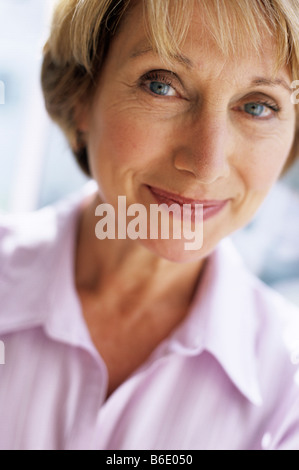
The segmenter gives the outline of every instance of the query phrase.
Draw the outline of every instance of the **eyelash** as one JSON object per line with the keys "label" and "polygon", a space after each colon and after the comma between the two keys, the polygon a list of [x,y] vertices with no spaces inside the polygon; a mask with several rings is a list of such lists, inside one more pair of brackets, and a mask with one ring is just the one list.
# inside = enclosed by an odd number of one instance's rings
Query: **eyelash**
{"label": "eyelash", "polygon": [[[254,99],[251,101],[252,100],[247,101],[241,106],[245,106],[247,104],[251,104],[251,103],[263,106],[271,110],[277,115],[281,112],[281,107],[278,105],[266,100],[260,99]],[[251,117],[254,119],[263,119],[253,116]]]}
{"label": "eyelash", "polygon": [[162,83],[173,88],[175,90],[176,90],[175,85],[174,87],[173,82],[170,77],[171,76],[175,77],[175,74],[172,72],[167,72],[156,70],[155,71],[151,71],[143,75],[139,81],[141,86],[145,88],[145,83],[148,82],[153,81],[157,81]]}
{"label": "eyelash", "polygon": [[[159,96],[152,93],[146,86],[146,82],[157,81],[171,87],[177,92],[176,88],[173,84],[173,80],[171,80],[170,76],[177,77],[173,72],[167,71],[154,70],[146,73],[141,77],[139,81],[142,88],[146,89],[147,92],[156,97],[160,98]],[[273,111],[277,116],[281,111],[281,107],[273,102],[267,100],[259,99],[253,99],[251,102],[249,98],[243,106],[245,106],[245,104],[254,103],[258,105],[264,106]],[[252,116],[253,119],[262,119],[257,117]]]}
{"label": "eyelash", "polygon": [[268,107],[270,109],[276,113],[278,113],[282,110],[281,109],[278,104],[274,104],[266,100],[256,100],[258,101],[254,101],[254,103]]}

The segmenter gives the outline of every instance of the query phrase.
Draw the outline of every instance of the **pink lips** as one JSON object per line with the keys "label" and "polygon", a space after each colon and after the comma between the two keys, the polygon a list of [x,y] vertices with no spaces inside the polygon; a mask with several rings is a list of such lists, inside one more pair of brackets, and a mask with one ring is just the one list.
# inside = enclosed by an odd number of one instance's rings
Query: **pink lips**
{"label": "pink lips", "polygon": [[191,205],[192,212],[196,211],[195,210],[195,205],[199,204],[203,206],[203,214],[204,220],[210,219],[223,210],[230,200],[229,199],[223,200],[196,200],[188,198],[183,197],[179,195],[172,193],[150,186],[148,188],[159,204],[166,204],[169,206],[173,204],[179,204],[183,210],[183,204],[187,204]]}

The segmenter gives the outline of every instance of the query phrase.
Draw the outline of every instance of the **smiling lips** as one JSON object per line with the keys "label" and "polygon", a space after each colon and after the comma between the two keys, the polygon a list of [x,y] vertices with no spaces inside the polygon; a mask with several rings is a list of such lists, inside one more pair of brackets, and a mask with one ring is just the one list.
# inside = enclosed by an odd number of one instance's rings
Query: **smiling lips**
{"label": "smiling lips", "polygon": [[194,214],[196,204],[203,206],[203,216],[204,220],[208,220],[216,215],[221,212],[231,199],[221,200],[196,200],[188,198],[183,197],[176,194],[172,193],[150,186],[148,186],[150,191],[159,204],[166,204],[169,206],[176,204],[180,205],[182,210],[185,204],[191,205],[191,210]]}

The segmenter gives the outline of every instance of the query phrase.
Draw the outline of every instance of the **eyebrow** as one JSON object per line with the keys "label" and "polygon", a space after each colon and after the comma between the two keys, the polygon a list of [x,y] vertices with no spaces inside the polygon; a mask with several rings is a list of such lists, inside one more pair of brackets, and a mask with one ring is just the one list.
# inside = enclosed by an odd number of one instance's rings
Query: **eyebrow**
{"label": "eyebrow", "polygon": [[[190,69],[194,67],[194,66],[191,60],[187,57],[182,54],[177,54],[172,56],[172,59],[182,64],[187,68]],[[131,53],[130,58],[130,59],[134,59],[139,57],[150,53],[154,53],[154,51],[152,47],[151,46],[147,46],[136,50]]]}
{"label": "eyebrow", "polygon": [[[251,86],[263,86],[274,87],[281,86],[286,89],[289,93],[293,93],[293,90],[284,79],[279,78],[275,79],[271,79],[263,77],[256,77],[251,81]],[[142,56],[147,54],[154,53],[153,48],[149,45],[135,50],[130,54],[130,59],[134,59]],[[194,64],[189,58],[182,54],[177,54],[172,57],[176,62],[184,65],[188,69],[194,68]]]}
{"label": "eyebrow", "polygon": [[270,79],[262,77],[257,77],[251,82],[253,86],[265,86],[272,87],[281,86],[285,88],[288,92],[293,93],[294,89],[293,91],[291,88],[284,79],[276,78],[278,79]]}

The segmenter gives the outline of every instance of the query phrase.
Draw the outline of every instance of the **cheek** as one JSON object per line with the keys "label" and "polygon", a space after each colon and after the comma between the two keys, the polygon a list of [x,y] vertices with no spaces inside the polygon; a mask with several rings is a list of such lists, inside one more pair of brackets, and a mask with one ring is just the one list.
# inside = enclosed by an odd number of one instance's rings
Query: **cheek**
{"label": "cheek", "polygon": [[102,119],[97,119],[90,132],[90,157],[92,161],[92,165],[100,168],[110,166],[114,171],[121,172],[131,169],[140,170],[146,166],[154,162],[156,158],[165,153],[167,146],[167,132],[164,126],[159,125],[157,122],[150,122],[146,115],[139,115],[134,116],[134,109],[129,113],[123,112],[114,113],[108,112],[103,115]]}
{"label": "cheek", "polygon": [[240,164],[242,176],[248,190],[258,193],[267,193],[279,178],[286,163],[291,150],[293,141],[292,134],[286,135],[282,138],[270,139],[257,145],[253,145],[249,148],[244,161],[241,155],[242,161],[240,161]]}

